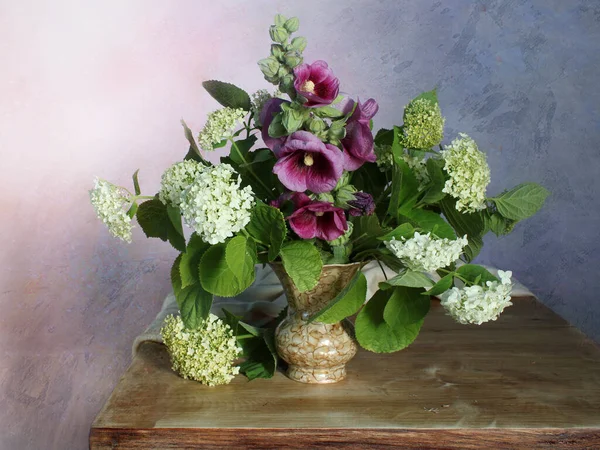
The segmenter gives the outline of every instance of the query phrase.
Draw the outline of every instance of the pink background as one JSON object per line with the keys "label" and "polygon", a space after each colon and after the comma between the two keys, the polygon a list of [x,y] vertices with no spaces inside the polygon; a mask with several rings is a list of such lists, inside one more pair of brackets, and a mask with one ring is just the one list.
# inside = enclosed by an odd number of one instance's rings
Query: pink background
{"label": "pink background", "polygon": [[130,361],[130,343],[154,317],[169,289],[168,271],[176,253],[165,242],[146,240],[138,227],[131,245],[112,239],[89,205],[88,192],[96,175],[129,187],[131,174],[139,167],[142,191],[155,194],[163,169],[184,156],[188,148],[179,120],[184,118],[196,135],[209,112],[219,106],[202,90],[201,81],[213,78],[233,82],[249,92],[268,87],[255,63],[269,53],[268,28],[276,12],[300,17],[300,34],[308,37],[306,60],[326,59],[341,79],[342,90],[364,98],[375,97],[380,105],[375,127],[385,127],[400,122],[404,105],[416,95],[437,85],[449,142],[459,130],[468,132],[487,153],[492,172],[491,195],[526,180],[543,183],[553,193],[545,209],[506,238],[488,238],[479,261],[514,271],[541,299],[592,336],[600,337],[597,295],[600,215],[593,206],[600,189],[598,141],[600,134],[600,95],[597,86],[600,8],[585,0],[484,1],[428,0],[269,1],[265,0],[187,1],[141,0],[67,1],[0,0],[0,290],[0,449],[85,449],[90,424]]}

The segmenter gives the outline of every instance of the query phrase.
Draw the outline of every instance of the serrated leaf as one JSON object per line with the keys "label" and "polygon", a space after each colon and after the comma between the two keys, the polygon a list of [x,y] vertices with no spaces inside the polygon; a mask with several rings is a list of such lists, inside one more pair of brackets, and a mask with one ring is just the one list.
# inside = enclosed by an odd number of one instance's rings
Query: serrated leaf
{"label": "serrated leaf", "polygon": [[488,281],[499,281],[498,278],[491,274],[488,270],[481,266],[472,264],[464,264],[457,269],[456,272],[458,274],[463,278],[475,284],[479,284],[484,285]]}
{"label": "serrated leaf", "polygon": [[330,324],[336,323],[356,313],[364,303],[366,298],[367,286],[366,277],[359,269],[356,274],[338,295],[324,308],[309,318],[308,322],[315,321]]}
{"label": "serrated leaf", "polygon": [[322,261],[319,253],[313,244],[307,241],[292,241],[282,246],[280,253],[285,270],[292,280],[299,292],[304,292],[313,288],[317,285],[320,275],[322,267]]}
{"label": "serrated leaf", "polygon": [[445,178],[440,161],[430,157],[426,162],[427,171],[430,179],[426,192],[421,201],[426,204],[435,204],[447,195],[443,191],[445,184]]}
{"label": "serrated leaf", "polygon": [[176,297],[181,290],[182,288],[182,282],[180,272],[180,265],[182,257],[182,254],[179,254],[175,260],[171,268],[170,275],[172,285],[174,293]]}
{"label": "serrated leaf", "polygon": [[414,227],[409,223],[403,223],[397,227],[392,231],[378,238],[379,240],[384,241],[389,241],[393,239],[400,240],[403,238],[406,239],[412,238],[414,235]]}
{"label": "serrated leaf", "polygon": [[180,211],[179,207],[168,205],[166,209],[170,222],[173,226],[174,230],[182,236],[184,235],[183,231],[181,211]]}
{"label": "serrated leaf", "polygon": [[283,215],[277,208],[265,205],[258,205],[252,210],[250,221],[246,227],[246,230],[257,242],[269,247],[268,254],[268,260],[273,261],[278,255],[287,233],[287,229]]}
{"label": "serrated leaf", "polygon": [[137,220],[146,236],[159,238],[164,241],[167,241],[169,220],[166,211],[166,206],[159,200],[155,198],[141,203],[138,208],[136,215]]}
{"label": "serrated leaf", "polygon": [[386,290],[398,286],[417,288],[424,288],[434,286],[432,280],[422,273],[409,270],[400,273],[396,276],[386,281],[379,283],[379,289]]}
{"label": "serrated leaf", "polygon": [[227,241],[226,252],[226,261],[229,268],[237,279],[243,280],[250,268],[249,265],[251,265],[253,270],[255,259],[255,251],[253,256],[248,248],[250,244],[244,236],[239,235]]}
{"label": "serrated leaf", "polygon": [[490,199],[494,202],[498,211],[503,217],[513,220],[523,220],[535,214],[543,205],[549,193],[545,188],[535,183],[523,183],[498,197]]}
{"label": "serrated leaf", "polygon": [[362,216],[353,218],[353,231],[351,237],[351,244],[352,242],[354,252],[358,253],[364,250],[376,248],[381,242],[377,239],[386,234],[387,230],[381,227],[377,215],[374,214],[369,216]]}
{"label": "serrated leaf", "polygon": [[411,324],[421,322],[428,312],[430,307],[430,298],[420,295],[424,291],[419,288],[412,288],[403,286],[399,286],[394,288],[390,297],[385,307],[383,315],[385,322],[394,329],[398,329]]}
{"label": "serrated leaf", "polygon": [[250,380],[258,378],[270,378],[274,375],[277,365],[277,356],[274,344],[273,330],[269,329],[261,329],[251,326],[240,321],[241,318],[232,314],[223,308],[224,316],[224,320],[232,329],[235,336],[239,336],[238,343],[242,349],[245,360],[240,366],[240,372],[249,378]]}
{"label": "serrated leaf", "polygon": [[182,118],[181,123],[184,129],[184,134],[186,138],[190,145],[189,150],[183,160],[194,160],[198,162],[202,163],[206,165],[208,164],[201,155],[197,144],[193,136],[191,129],[187,125],[186,123]]}
{"label": "serrated leaf", "polygon": [[195,329],[201,326],[203,322],[208,316],[212,305],[213,295],[204,290],[200,284],[193,284],[180,290],[176,297],[177,302],[180,310],[182,320],[186,328]]}
{"label": "serrated leaf", "polygon": [[409,211],[404,212],[403,215],[409,219],[416,227],[420,228],[425,232],[430,232],[441,238],[445,238],[453,240],[457,239],[453,228],[438,214],[432,211],[420,209],[414,209]]}
{"label": "serrated leaf", "polygon": [[247,269],[241,277],[237,277],[228,265],[226,255],[227,243],[221,243],[212,246],[206,250],[200,261],[199,272],[201,285],[207,291],[215,295],[223,297],[232,297],[242,292],[254,282],[255,276],[254,265],[252,260],[248,253],[245,254],[245,265]]}
{"label": "serrated leaf", "polygon": [[443,277],[428,291],[422,293],[422,295],[433,296],[437,296],[443,293],[452,287],[453,283],[453,274],[448,274]]}
{"label": "serrated leaf", "polygon": [[184,288],[188,286],[199,282],[199,267],[200,261],[204,253],[211,245],[202,240],[200,236],[195,233],[193,233],[187,245],[185,252],[180,255],[181,263],[180,261],[179,269],[181,286]]}
{"label": "serrated leaf", "polygon": [[388,208],[388,214],[397,218],[399,214],[405,211],[410,211],[416,203],[419,193],[419,184],[413,172],[402,158],[404,150],[400,144],[396,142],[396,135],[392,149],[394,160],[394,165],[392,173],[392,191],[390,195],[390,202]]}
{"label": "serrated leaf", "polygon": [[386,129],[380,129],[377,133],[374,139],[374,143],[377,145],[392,145],[392,144],[394,140],[394,130]]}
{"label": "serrated leaf", "polygon": [[379,290],[362,309],[357,316],[355,324],[356,336],[359,343],[362,347],[368,350],[379,353],[388,353],[400,350],[408,346],[414,341],[420,330],[423,321],[421,321],[408,325],[395,328],[391,327],[384,319],[383,314],[388,301],[391,295],[391,291],[383,291]]}
{"label": "serrated leaf", "polygon": [[483,240],[482,238],[486,231],[485,222],[481,213],[474,213],[464,214],[457,211],[455,206],[456,204],[455,200],[447,196],[438,203],[445,217],[454,229],[459,237],[466,235],[469,243],[464,250],[466,260],[470,261],[476,257],[483,245]]}
{"label": "serrated leaf", "polygon": [[232,84],[215,80],[210,80],[202,83],[203,86],[209,94],[223,106],[233,108],[235,109],[240,108],[246,111],[250,111],[251,107],[251,101],[249,95],[242,89]]}
{"label": "serrated leaf", "polygon": [[139,169],[137,169],[134,173],[132,177],[134,188],[135,195],[139,195],[141,194],[141,190],[139,184],[138,177]]}

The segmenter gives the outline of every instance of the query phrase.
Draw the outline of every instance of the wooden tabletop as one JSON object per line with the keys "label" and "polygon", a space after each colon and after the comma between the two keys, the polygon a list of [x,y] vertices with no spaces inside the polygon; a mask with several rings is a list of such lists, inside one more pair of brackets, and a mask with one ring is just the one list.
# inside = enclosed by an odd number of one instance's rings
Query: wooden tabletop
{"label": "wooden tabletop", "polygon": [[453,323],[435,299],[419,337],[409,348],[394,354],[376,354],[361,350],[348,365],[348,379],[335,385],[306,385],[289,380],[280,372],[271,380],[248,381],[241,375],[227,386],[209,387],[178,377],[170,368],[169,357],[163,345],[145,342],[94,422],[90,434],[91,449],[256,448],[432,448],[455,449],[486,448],[559,448],[600,448],[600,349],[588,339],[534,298],[514,298],[514,305],[506,310],[498,321],[480,326],[466,326]]}

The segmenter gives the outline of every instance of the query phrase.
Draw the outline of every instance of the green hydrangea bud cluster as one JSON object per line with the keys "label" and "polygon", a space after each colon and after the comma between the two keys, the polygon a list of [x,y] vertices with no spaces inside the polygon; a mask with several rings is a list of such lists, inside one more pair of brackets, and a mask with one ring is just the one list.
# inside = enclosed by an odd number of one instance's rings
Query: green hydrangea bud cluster
{"label": "green hydrangea bud cluster", "polygon": [[391,145],[383,144],[381,145],[375,144],[374,149],[376,156],[376,163],[380,170],[380,171],[384,172],[392,167],[393,167],[393,154]]}
{"label": "green hydrangea bud cluster", "polygon": [[415,149],[428,149],[440,144],[443,138],[443,129],[445,120],[437,103],[425,98],[418,98],[409,103],[404,112],[404,132],[403,143],[406,148]]}
{"label": "green hydrangea bud cluster", "polygon": [[195,380],[211,386],[229,383],[240,370],[239,366],[234,365],[235,360],[239,357],[242,351],[237,342],[230,327],[213,314],[209,314],[202,327],[194,330],[186,329],[180,316],[176,317],[172,315],[166,317],[161,333],[163,340],[169,351],[173,370],[180,374],[183,378]]}
{"label": "green hydrangea bud cluster", "polygon": [[299,29],[299,20],[295,17],[287,19],[284,15],[279,14],[275,16],[275,23],[270,27],[269,32],[272,42],[270,56],[259,61],[258,64],[266,80],[278,86],[281,91],[290,95],[294,94],[293,83],[294,79],[292,70],[303,62],[303,58],[302,53],[306,46],[306,39],[303,37],[295,37],[290,40],[291,35]]}

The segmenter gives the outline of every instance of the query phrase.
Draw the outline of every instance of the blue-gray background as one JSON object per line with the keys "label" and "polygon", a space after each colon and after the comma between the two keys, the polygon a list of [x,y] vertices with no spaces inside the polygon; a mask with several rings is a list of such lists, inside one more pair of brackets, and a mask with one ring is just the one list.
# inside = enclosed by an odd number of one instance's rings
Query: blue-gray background
{"label": "blue-gray background", "polygon": [[267,87],[255,63],[269,52],[268,28],[276,11],[301,18],[300,33],[309,39],[305,60],[325,59],[332,66],[345,92],[379,101],[376,128],[399,123],[404,105],[419,92],[436,87],[447,125],[446,142],[461,132],[469,133],[487,154],[492,173],[491,195],[524,181],[540,182],[553,193],[541,212],[501,240],[491,235],[478,261],[513,271],[541,300],[596,340],[600,339],[598,292],[600,214],[597,209],[600,131],[599,94],[600,3],[580,0],[388,1],[274,1],[110,0],[92,3],[62,0],[46,5],[36,0],[0,1],[1,59],[6,62],[0,82],[0,188],[2,251],[0,258],[0,447],[8,449],[85,449],[89,426],[129,362],[131,340],[152,320],[169,289],[168,272],[175,252],[163,243],[146,241],[137,229],[130,247],[110,238],[94,215],[85,197],[95,174],[126,185],[133,170],[141,168],[143,190],[154,194],[162,169],[182,156],[186,147],[178,121],[184,117],[196,132],[215,103],[201,90],[201,81],[212,77],[233,82],[251,91]]}

